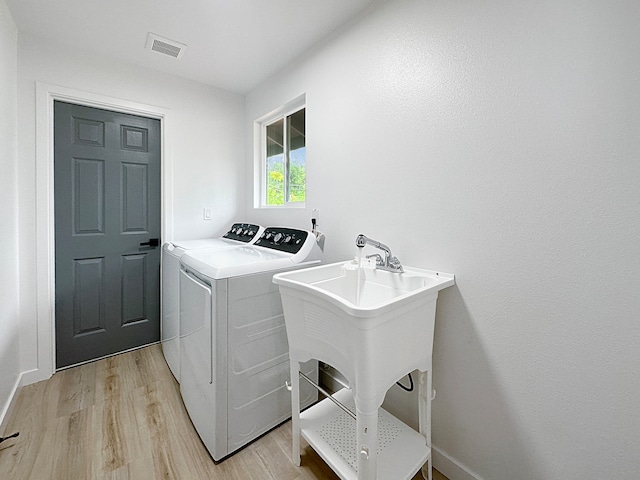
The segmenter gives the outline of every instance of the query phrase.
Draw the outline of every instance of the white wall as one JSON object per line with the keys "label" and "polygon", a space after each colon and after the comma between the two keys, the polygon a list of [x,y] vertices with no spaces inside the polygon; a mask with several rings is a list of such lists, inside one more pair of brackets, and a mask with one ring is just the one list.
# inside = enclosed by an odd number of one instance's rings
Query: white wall
{"label": "white wall", "polygon": [[[20,297],[24,310],[24,320],[21,327],[21,371],[35,371],[29,378],[38,379],[42,363],[37,357],[48,354],[41,350],[43,331],[52,326],[36,320],[36,280],[41,278],[46,265],[36,265],[36,252],[41,250],[36,243],[36,225],[43,212],[36,212],[37,199],[36,136],[47,132],[36,132],[36,81],[48,84],[157,107],[167,112],[171,119],[164,132],[172,138],[169,150],[164,152],[164,159],[172,164],[172,183],[165,194],[172,197],[173,239],[200,238],[213,235],[227,227],[237,216],[241,195],[244,151],[242,123],[244,116],[244,97],[173,76],[135,67],[108,58],[97,58],[68,46],[59,45],[20,33],[18,43],[18,135],[20,211]],[[203,207],[211,207],[214,220],[203,221]]]}
{"label": "white wall", "polygon": [[433,430],[439,465],[451,479],[482,478],[487,480],[636,478],[640,469],[640,416],[638,412],[640,385],[640,191],[640,54],[640,5],[633,1],[458,2],[411,0],[390,0],[247,95],[247,184],[251,184],[252,121],[303,92],[307,94],[308,209],[293,211],[246,211],[253,221],[308,226],[311,208],[320,209],[320,227],[327,235],[326,260],[335,261],[355,255],[354,238],[361,232],[387,243],[405,264],[455,273],[457,286],[440,293],[434,353],[436,399],[434,403]]}
{"label": "white wall", "polygon": [[18,287],[16,280],[18,273],[18,203],[17,180],[17,104],[16,100],[17,82],[17,29],[4,0],[0,0],[0,169],[0,242],[3,254],[0,258],[0,425],[19,381],[19,318]]}

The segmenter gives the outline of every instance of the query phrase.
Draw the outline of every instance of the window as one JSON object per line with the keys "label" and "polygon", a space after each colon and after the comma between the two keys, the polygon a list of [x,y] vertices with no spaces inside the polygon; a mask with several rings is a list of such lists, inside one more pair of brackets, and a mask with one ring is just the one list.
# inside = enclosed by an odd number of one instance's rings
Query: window
{"label": "window", "polygon": [[260,174],[255,176],[260,178],[260,184],[256,192],[260,199],[257,206],[266,207],[287,207],[304,206],[306,198],[306,152],[305,129],[305,107],[298,102],[295,106],[286,107],[258,121],[260,142],[260,153],[258,162]]}

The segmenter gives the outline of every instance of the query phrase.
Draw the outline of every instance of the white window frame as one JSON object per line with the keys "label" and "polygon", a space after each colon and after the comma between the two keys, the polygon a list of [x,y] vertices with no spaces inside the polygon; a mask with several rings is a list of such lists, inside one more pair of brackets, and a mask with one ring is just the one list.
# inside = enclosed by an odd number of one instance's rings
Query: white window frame
{"label": "white window frame", "polygon": [[[266,147],[266,132],[267,126],[296,112],[306,108],[306,94],[302,94],[284,105],[261,117],[254,122],[254,208],[276,209],[289,208],[305,208],[307,202],[289,202],[286,194],[282,205],[266,205],[267,189],[267,184],[266,161],[267,154]],[[285,161],[285,182],[288,183],[288,178]],[[285,183],[285,191],[288,191],[288,185]],[[284,130],[286,136],[286,127]]]}

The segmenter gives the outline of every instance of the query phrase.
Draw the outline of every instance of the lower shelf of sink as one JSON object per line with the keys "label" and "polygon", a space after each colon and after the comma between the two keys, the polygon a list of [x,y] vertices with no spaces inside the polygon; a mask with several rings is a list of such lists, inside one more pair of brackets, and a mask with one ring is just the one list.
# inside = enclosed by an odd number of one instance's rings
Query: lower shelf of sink
{"label": "lower shelf of sink", "polygon": [[[300,418],[301,434],[312,447],[342,480],[357,480],[356,421],[344,412],[329,399],[325,399],[301,413]],[[377,480],[390,480],[411,479],[420,469],[430,456],[430,451],[423,436],[381,408],[378,414],[378,451]],[[351,389],[343,389],[334,394],[334,398],[355,413],[355,405]]]}

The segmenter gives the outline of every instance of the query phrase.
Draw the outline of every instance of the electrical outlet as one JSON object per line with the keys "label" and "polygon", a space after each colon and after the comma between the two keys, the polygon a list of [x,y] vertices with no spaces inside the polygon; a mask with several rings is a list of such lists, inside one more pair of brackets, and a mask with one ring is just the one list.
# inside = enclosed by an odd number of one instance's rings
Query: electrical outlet
{"label": "electrical outlet", "polygon": [[206,208],[206,206],[203,210],[203,216],[204,220],[212,220],[212,212],[211,208]]}

